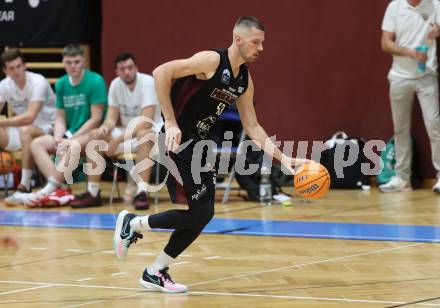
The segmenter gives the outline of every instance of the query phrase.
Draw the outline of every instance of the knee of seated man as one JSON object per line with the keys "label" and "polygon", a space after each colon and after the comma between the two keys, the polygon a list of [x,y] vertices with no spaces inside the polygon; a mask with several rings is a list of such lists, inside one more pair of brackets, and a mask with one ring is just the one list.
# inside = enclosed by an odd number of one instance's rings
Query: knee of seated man
{"label": "knee of seated man", "polygon": [[20,138],[23,140],[27,140],[31,139],[32,135],[32,127],[28,126],[21,126],[19,129],[20,134]]}
{"label": "knee of seated man", "polygon": [[87,133],[87,135],[88,139],[93,140],[99,140],[104,139],[108,136],[103,134],[101,134],[99,129],[94,129]]}
{"label": "knee of seated man", "polygon": [[55,140],[53,136],[49,135],[43,135],[32,140],[31,145],[31,150],[34,151],[35,151],[42,148],[47,150],[54,146],[54,144]]}
{"label": "knee of seated man", "polygon": [[151,140],[153,136],[152,135],[154,132],[150,129],[144,128],[142,128],[136,131],[136,138],[139,140],[145,139],[145,141],[149,141]]}

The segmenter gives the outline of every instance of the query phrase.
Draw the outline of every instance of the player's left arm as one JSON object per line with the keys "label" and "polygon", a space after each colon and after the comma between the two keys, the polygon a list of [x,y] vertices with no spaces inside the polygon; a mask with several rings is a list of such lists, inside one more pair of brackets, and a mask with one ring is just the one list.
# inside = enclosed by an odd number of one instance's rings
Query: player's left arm
{"label": "player's left arm", "polygon": [[243,127],[245,130],[247,135],[264,151],[282,163],[287,168],[293,172],[292,166],[304,164],[312,161],[305,159],[291,158],[282,153],[280,150],[269,137],[263,128],[258,122],[253,103],[254,86],[251,78],[249,74],[249,81],[247,91],[237,99],[237,108],[239,112]]}

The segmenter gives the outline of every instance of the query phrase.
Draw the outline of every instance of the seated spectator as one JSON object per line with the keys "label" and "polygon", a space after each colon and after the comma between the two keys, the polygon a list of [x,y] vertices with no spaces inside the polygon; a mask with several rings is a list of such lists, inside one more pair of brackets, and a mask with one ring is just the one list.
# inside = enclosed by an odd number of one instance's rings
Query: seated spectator
{"label": "seated spectator", "polygon": [[20,204],[20,193],[31,192],[31,181],[34,162],[31,153],[30,145],[33,139],[53,132],[53,126],[55,115],[55,96],[49,83],[42,75],[27,71],[24,58],[21,52],[16,49],[10,49],[3,52],[1,56],[2,67],[7,77],[0,82],[0,109],[2,109],[5,102],[11,105],[15,115],[8,118],[0,119],[0,147],[9,152],[22,150],[22,172],[21,181],[17,188],[17,192],[6,198],[4,202],[10,205]]}
{"label": "seated spectator", "polygon": [[[61,204],[70,200],[64,196],[70,192],[58,189],[65,181],[63,173],[57,171],[55,164],[50,155],[56,153],[61,144],[69,140],[78,138],[96,128],[101,124],[107,104],[107,94],[105,82],[102,76],[85,68],[84,53],[80,45],[72,44],[65,47],[63,51],[63,63],[67,74],[57,80],[55,87],[57,109],[53,136],[48,135],[39,137],[32,142],[31,147],[32,154],[37,165],[48,181],[45,187],[38,192],[21,195],[21,201],[28,206],[35,206],[44,205],[49,202]],[[87,184],[93,196],[99,196],[98,185],[92,180]]]}
{"label": "seated spectator", "polygon": [[[136,162],[139,163],[150,157],[150,152],[154,144],[152,140],[147,135],[151,133],[158,134],[163,124],[158,101],[156,97],[153,77],[149,75],[138,72],[135,57],[128,53],[122,53],[115,58],[115,66],[117,77],[111,82],[108,99],[109,107],[106,119],[99,128],[77,139],[83,151],[86,145],[92,140],[104,140],[108,143],[107,156],[122,153],[126,148],[136,153]],[[152,168],[143,168],[146,170],[136,170],[137,191],[132,204],[139,210],[148,209],[147,190]],[[89,190],[70,203],[73,208],[93,207],[102,203]],[[130,121],[140,115],[146,117],[152,121],[142,121],[139,125],[135,125],[133,131],[128,134],[131,136],[125,136],[126,129],[130,125]],[[99,176],[93,176],[99,190]],[[121,127],[116,125],[121,122]]]}

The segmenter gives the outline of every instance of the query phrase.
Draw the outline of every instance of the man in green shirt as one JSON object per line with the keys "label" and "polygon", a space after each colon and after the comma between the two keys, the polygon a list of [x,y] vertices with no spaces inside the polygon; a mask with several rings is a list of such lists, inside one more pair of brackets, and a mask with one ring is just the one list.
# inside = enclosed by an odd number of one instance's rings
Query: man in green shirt
{"label": "man in green shirt", "polygon": [[[47,179],[47,184],[40,191],[29,194],[24,194],[23,203],[28,206],[51,205],[58,205],[71,201],[73,198],[67,190],[58,189],[64,181],[64,174],[57,169],[50,155],[58,152],[62,148],[68,148],[71,141],[98,127],[101,123],[107,106],[107,93],[105,81],[102,76],[85,68],[84,53],[81,47],[76,44],[70,44],[63,49],[63,63],[67,74],[57,80],[55,87],[56,93],[56,105],[57,111],[54,130],[54,136],[46,135],[35,139],[31,145],[32,154],[39,169]],[[94,181],[94,176],[89,176],[88,191],[96,200],[95,205],[102,205],[99,193],[99,179]],[[64,163],[64,158],[58,164]]]}

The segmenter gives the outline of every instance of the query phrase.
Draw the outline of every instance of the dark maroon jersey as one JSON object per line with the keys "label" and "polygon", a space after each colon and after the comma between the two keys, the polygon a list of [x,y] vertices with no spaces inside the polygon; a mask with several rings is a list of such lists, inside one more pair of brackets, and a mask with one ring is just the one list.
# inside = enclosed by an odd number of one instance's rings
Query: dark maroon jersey
{"label": "dark maroon jersey", "polygon": [[223,111],[231,104],[235,104],[238,97],[246,92],[248,84],[248,70],[246,64],[241,64],[238,75],[234,78],[228,55],[228,49],[214,50],[220,54],[220,62],[213,76],[208,80],[203,80],[197,79],[195,75],[188,76],[177,79],[172,87],[171,93],[171,97],[177,123],[182,133],[182,143],[190,139],[197,140],[205,139],[209,137],[211,128]]}

